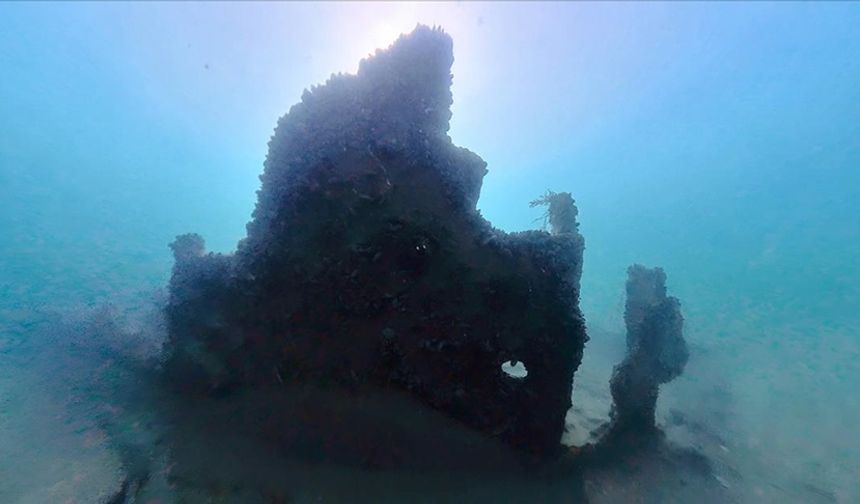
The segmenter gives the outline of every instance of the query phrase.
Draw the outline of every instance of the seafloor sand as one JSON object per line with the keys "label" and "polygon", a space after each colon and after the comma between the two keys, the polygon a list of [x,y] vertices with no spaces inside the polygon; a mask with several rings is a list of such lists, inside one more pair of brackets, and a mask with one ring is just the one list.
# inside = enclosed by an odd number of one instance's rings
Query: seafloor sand
{"label": "seafloor sand", "polygon": [[[420,468],[393,470],[369,469],[273,458],[267,446],[251,446],[224,434],[208,439],[204,428],[184,436],[185,460],[200,453],[199,473],[167,479],[172,468],[160,459],[140,502],[576,502],[583,490],[591,503],[664,502],[748,502],[847,503],[860,501],[857,437],[847,436],[860,408],[848,391],[834,386],[843,377],[836,372],[831,381],[815,382],[817,361],[842,362],[828,351],[854,347],[804,348],[799,346],[775,349],[760,342],[748,342],[745,348],[694,345],[686,375],[664,389],[659,412],[669,443],[658,450],[623,456],[580,473],[506,471],[503,457],[482,472]],[[120,411],[100,387],[88,387],[88,383],[127,379],[117,366],[115,349],[131,349],[137,356],[156,351],[158,343],[139,330],[131,341],[107,341],[117,332],[108,315],[87,315],[89,322],[21,315],[15,327],[6,327],[0,342],[0,503],[102,502],[118,490],[125,474],[114,448],[125,437],[145,440],[147,415]],[[622,336],[592,330],[585,360],[577,376],[566,444],[581,445],[592,440],[588,433],[606,420],[609,407],[608,380],[612,364],[620,360]],[[267,485],[257,481],[243,489],[242,480],[274,480],[265,498],[251,489]],[[791,357],[803,357],[810,373],[798,375]],[[106,426],[104,418],[124,418],[118,425]],[[841,401],[827,394],[845,393]],[[199,481],[183,487],[182,479]],[[155,449],[150,456],[164,458]]]}

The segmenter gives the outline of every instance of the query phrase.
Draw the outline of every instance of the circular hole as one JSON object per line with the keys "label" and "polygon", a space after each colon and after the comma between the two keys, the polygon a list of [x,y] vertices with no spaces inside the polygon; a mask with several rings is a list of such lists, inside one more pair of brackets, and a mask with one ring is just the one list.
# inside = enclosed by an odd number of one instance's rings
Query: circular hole
{"label": "circular hole", "polygon": [[525,365],[521,362],[511,360],[503,363],[501,366],[503,372],[510,377],[517,379],[522,379],[528,376],[528,371]]}

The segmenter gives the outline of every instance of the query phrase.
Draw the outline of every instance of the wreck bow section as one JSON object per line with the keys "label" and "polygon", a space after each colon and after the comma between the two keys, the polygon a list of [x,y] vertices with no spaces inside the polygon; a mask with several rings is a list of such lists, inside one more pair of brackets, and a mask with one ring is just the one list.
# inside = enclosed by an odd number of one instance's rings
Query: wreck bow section
{"label": "wreck bow section", "polygon": [[[405,393],[471,427],[528,452],[545,455],[557,452],[571,400],[572,377],[580,362],[586,337],[578,302],[583,243],[574,223],[552,234],[540,231],[506,234],[495,229],[475,210],[486,165],[476,154],[453,145],[447,133],[451,112],[452,40],[440,30],[420,26],[388,48],[362,61],[357,75],[334,75],[325,85],[311,89],[280,119],[270,143],[256,208],[246,236],[233,255],[206,254],[200,236],[182,235],[173,245],[176,262],[170,286],[166,375],[184,393],[227,393],[244,388],[273,387],[289,382],[390,390]],[[527,376],[509,377],[501,367],[510,360],[524,364]]]}

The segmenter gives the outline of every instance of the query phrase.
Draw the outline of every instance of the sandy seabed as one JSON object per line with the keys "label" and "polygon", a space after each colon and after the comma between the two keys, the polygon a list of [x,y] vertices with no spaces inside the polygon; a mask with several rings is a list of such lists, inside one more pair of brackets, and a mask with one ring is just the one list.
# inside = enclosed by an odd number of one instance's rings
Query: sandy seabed
{"label": "sandy seabed", "polygon": [[[208,473],[209,487],[182,487],[182,478],[171,478],[169,461],[153,460],[156,468],[137,502],[578,502],[585,496],[592,503],[725,502],[848,503],[860,501],[859,439],[849,435],[860,406],[850,393],[851,368],[846,361],[857,354],[856,344],[803,345],[798,339],[782,338],[780,346],[756,340],[727,347],[693,345],[686,374],[662,390],[658,414],[666,436],[665,449],[643,454],[633,453],[575,475],[493,470],[475,472],[425,468],[375,469],[304,460],[268,460],[265,447],[244,446],[241,440],[189,435],[184,449],[200,454],[202,471]],[[118,325],[104,323],[104,313],[82,317],[99,323],[32,314],[19,314],[15,331],[4,331],[0,346],[0,503],[106,503],[120,488],[127,472],[116,451],[116,427],[106,428],[102,420],[120,408],[86,385],[92,379],[105,380],[115,363],[111,348],[130,347],[138,356],[157,350],[157,338],[148,338],[141,322],[122,322],[137,329],[118,331],[123,338],[136,333],[134,340],[104,340]],[[623,335],[592,330],[583,365],[577,373],[565,444],[574,447],[595,441],[590,432],[606,421],[610,404],[608,381],[612,367],[623,353]],[[242,489],[236,479],[272,478],[281,481],[267,496]],[[131,416],[121,428],[135,433],[148,418]]]}

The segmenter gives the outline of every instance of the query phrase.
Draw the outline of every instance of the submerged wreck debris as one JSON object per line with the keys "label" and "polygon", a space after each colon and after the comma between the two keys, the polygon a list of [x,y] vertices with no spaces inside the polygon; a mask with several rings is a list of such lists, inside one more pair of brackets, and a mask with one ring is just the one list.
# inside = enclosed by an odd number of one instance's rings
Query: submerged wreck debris
{"label": "submerged wreck debris", "polygon": [[650,269],[637,264],[629,267],[626,288],[627,297],[624,316],[627,329],[627,356],[614,370],[610,383],[613,406],[610,413],[609,435],[626,434],[637,436],[656,432],[655,411],[660,385],[669,382],[681,374],[687,362],[689,354],[682,332],[683,320],[678,299],[666,295],[666,275],[661,268]]}
{"label": "submerged wreck debris", "polygon": [[547,211],[543,218],[549,223],[552,234],[573,233],[577,232],[578,224],[576,220],[578,213],[572,194],[568,192],[555,193],[549,189],[544,195],[537,199],[530,202],[530,207],[547,206]]}
{"label": "submerged wreck debris", "polygon": [[[280,119],[270,143],[256,209],[235,255],[207,254],[199,235],[182,235],[172,245],[176,261],[169,287],[165,375],[179,393],[220,398],[251,389],[286,390],[297,384],[404,394],[522,452],[544,458],[561,452],[565,414],[571,405],[572,382],[587,338],[578,302],[584,240],[577,230],[576,207],[569,193],[548,193],[538,204],[548,204],[552,233],[535,231],[507,234],[493,228],[476,209],[486,163],[472,151],[454,145],[447,133],[451,116],[452,40],[442,30],[421,26],[361,63],[356,75],[334,75],[323,85],[311,89]],[[511,362],[525,366],[525,377],[509,377],[502,366]]]}

